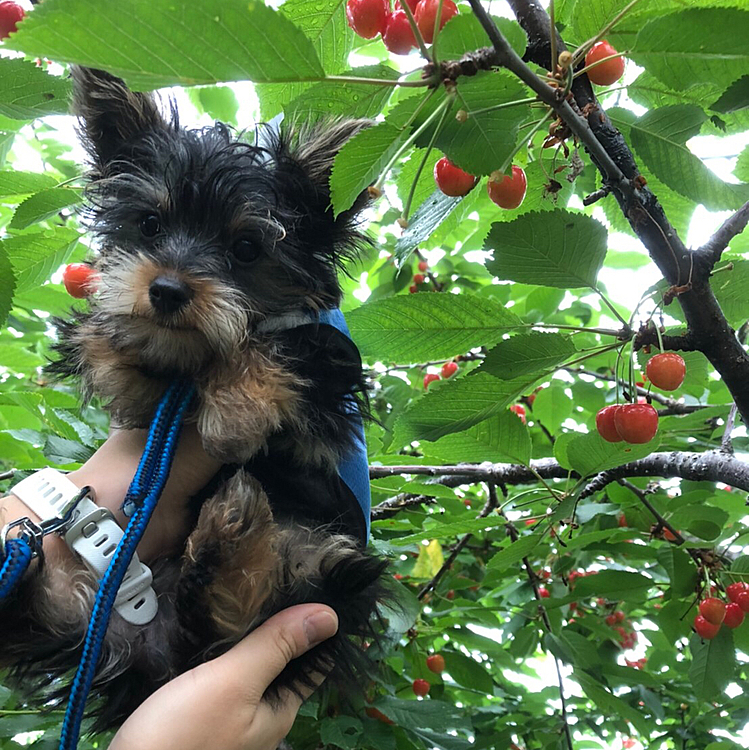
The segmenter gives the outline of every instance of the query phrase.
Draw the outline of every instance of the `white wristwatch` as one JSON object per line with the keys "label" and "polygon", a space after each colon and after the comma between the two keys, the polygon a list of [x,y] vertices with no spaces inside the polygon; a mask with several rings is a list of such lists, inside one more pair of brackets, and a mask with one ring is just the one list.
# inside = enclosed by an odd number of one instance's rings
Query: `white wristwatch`
{"label": "white wristwatch", "polygon": [[[77,553],[100,580],[106,571],[119,542],[124,534],[110,511],[97,505],[88,497],[83,497],[74,508],[63,537],[69,547]],[[14,486],[10,491],[17,497],[44,522],[63,517],[67,506],[80,494],[80,489],[63,474],[53,469],[48,468],[34,473]],[[157,597],[152,587],[152,574],[150,569],[139,560],[136,552],[131,561],[115,601],[115,609],[127,622],[138,625],[146,624],[154,618],[158,609]]]}

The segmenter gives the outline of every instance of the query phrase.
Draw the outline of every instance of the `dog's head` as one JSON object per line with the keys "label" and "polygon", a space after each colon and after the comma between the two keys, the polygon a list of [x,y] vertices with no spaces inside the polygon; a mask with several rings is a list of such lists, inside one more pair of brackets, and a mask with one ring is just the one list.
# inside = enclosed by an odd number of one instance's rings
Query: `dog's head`
{"label": "dog's head", "polygon": [[341,262],[356,252],[365,239],[355,226],[359,206],[334,218],[328,184],[333,159],[345,141],[367,124],[362,121],[335,121],[308,127],[283,127],[280,133],[266,127],[261,144],[243,142],[223,123],[201,130],[181,129],[174,106],[167,118],[150,95],[131,92],[121,80],[101,71],[75,67],[74,72],[74,110],[80,119],[80,132],[91,159],[89,190],[91,226],[100,241],[100,294],[94,305],[97,323],[117,338],[118,347],[138,352],[149,370],[192,371],[217,357],[228,356],[254,327],[269,317],[297,310],[335,307],[341,296],[336,274]]}

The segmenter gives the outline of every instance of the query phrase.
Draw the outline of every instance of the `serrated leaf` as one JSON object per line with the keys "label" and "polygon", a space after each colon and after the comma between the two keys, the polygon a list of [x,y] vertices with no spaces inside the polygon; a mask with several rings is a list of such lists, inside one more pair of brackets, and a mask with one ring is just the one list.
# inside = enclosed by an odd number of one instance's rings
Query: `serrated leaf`
{"label": "serrated leaf", "polygon": [[57,182],[54,178],[46,174],[30,172],[23,172],[12,170],[0,170],[0,198],[4,198],[27,195],[41,191],[55,186]]}
{"label": "serrated leaf", "polygon": [[236,124],[239,105],[235,92],[228,86],[205,86],[201,87],[193,87],[186,90],[191,101],[202,111],[209,115],[212,119],[227,123]]}
{"label": "serrated leaf", "polygon": [[59,228],[53,232],[41,232],[8,238],[2,241],[17,278],[17,292],[22,293],[42,284],[58,267],[64,263],[72,252],[80,236],[74,229]]}
{"label": "serrated leaf", "polygon": [[480,368],[483,371],[505,380],[531,373],[539,373],[554,368],[576,353],[576,349],[570,337],[555,333],[530,332],[517,334],[508,339],[502,340],[489,350]]}
{"label": "serrated leaf", "polygon": [[614,717],[619,717],[632,723],[643,736],[648,737],[650,730],[650,725],[642,713],[631,706],[621,698],[612,694],[600,684],[596,682],[594,676],[576,669],[573,674],[575,680],[603,714]]}
{"label": "serrated leaf", "polygon": [[[71,85],[68,80],[50,75],[35,66],[33,62],[20,59],[0,59],[0,114],[10,118],[25,120],[31,120],[48,114],[64,114],[68,112],[71,89]],[[4,46],[10,46],[9,40],[5,40]]]}
{"label": "serrated leaf", "polygon": [[713,210],[736,209],[749,197],[749,185],[732,185],[724,182],[690,152],[686,145],[687,140],[697,134],[706,116],[699,107],[691,105],[675,105],[662,107],[649,111],[632,123],[630,137],[633,146],[638,155],[655,176],[676,192]]}
{"label": "serrated leaf", "polygon": [[725,87],[746,73],[749,66],[749,46],[745,43],[749,35],[749,11],[723,8],[698,9],[685,10],[661,16],[647,22],[639,32],[631,56],[634,61],[645,68],[673,89],[684,89],[695,83],[714,82]]}
{"label": "serrated leaf", "polygon": [[645,596],[648,590],[654,586],[655,582],[651,579],[639,573],[621,570],[603,570],[575,580],[574,594],[580,599],[595,596],[605,596],[611,599],[620,599],[627,600],[631,598],[640,599]]}
{"label": "serrated leaf", "polygon": [[722,310],[731,325],[738,328],[749,318],[749,295],[747,291],[749,287],[749,261],[733,261],[733,268],[711,277],[711,285]]}
{"label": "serrated leaf", "polygon": [[[464,53],[473,51],[489,45],[486,33],[474,14],[460,14],[451,18],[441,31],[438,40],[437,49],[440,59],[460,59]],[[525,52],[527,44],[527,37],[525,32],[515,20],[493,16],[492,19],[515,52],[522,57]]]}
{"label": "serrated leaf", "polygon": [[358,133],[344,145],[335,158],[330,180],[331,200],[336,216],[350,208],[364,189],[376,181],[390,160],[396,153],[406,138],[406,133],[384,121]]}
{"label": "serrated leaf", "polygon": [[694,592],[698,579],[698,572],[692,559],[686,551],[678,547],[670,546],[659,549],[656,554],[658,561],[666,570],[669,576],[673,597],[678,598],[687,597]]}
{"label": "serrated leaf", "polygon": [[710,107],[711,110],[727,114],[741,110],[749,107],[749,75],[745,75],[730,85]]}
{"label": "serrated leaf", "polygon": [[347,321],[352,337],[366,359],[404,363],[444,359],[464,353],[475,347],[494,344],[508,329],[521,324],[520,319],[496,302],[467,293],[458,295],[446,294],[420,294],[394,297],[366,304],[347,314]]}
{"label": "serrated leaf", "polygon": [[534,534],[519,537],[515,542],[510,541],[509,544],[490,559],[487,564],[487,569],[492,570],[501,571],[520,561],[534,550],[541,540],[541,534]]}
{"label": "serrated leaf", "polygon": [[432,578],[440,569],[444,562],[444,558],[441,545],[436,539],[432,539],[427,545],[420,545],[418,555],[411,574],[415,578]]}
{"label": "serrated leaf", "polygon": [[[146,4],[133,0],[120,0],[116,3],[102,3],[97,0],[58,0],[53,3],[41,4],[27,17],[17,33],[5,42],[5,46],[33,56],[47,56],[59,62],[75,63],[104,69],[123,78],[137,91],[176,85],[210,84],[225,81],[281,82],[319,80],[325,73],[312,43],[287,17],[256,0],[206,0],[199,4],[183,0],[155,0]],[[164,28],[169,28],[168,38],[164,36]]]}
{"label": "serrated leaf", "polygon": [[428,239],[438,226],[448,218],[453,211],[465,198],[447,196],[437,189],[428,198],[423,201],[415,214],[410,218],[408,227],[397,241],[395,248],[395,258],[401,264],[417,246]]}
{"label": "serrated leaf", "polygon": [[594,287],[606,254],[607,232],[601,224],[590,217],[559,209],[552,212],[533,212],[522,215],[510,222],[500,222],[493,224],[484,244],[484,249],[494,251],[494,257],[486,262],[487,269],[500,279],[532,284],[564,288]]}
{"label": "serrated leaf", "polygon": [[434,456],[453,463],[480,463],[484,461],[499,462],[506,461],[528,465],[531,455],[531,441],[528,429],[517,415],[507,409],[465,431],[443,437],[433,443],[426,443],[421,447],[426,456]]}
{"label": "serrated leaf", "polygon": [[[351,118],[373,118],[380,113],[395,89],[392,85],[385,83],[381,86],[338,81],[323,81],[308,88],[290,103],[284,110],[288,116],[297,115],[306,119],[315,119],[323,117],[344,116]],[[399,72],[386,65],[359,67],[344,74],[350,77],[361,77],[381,79],[387,82],[397,80]]]}
{"label": "serrated leaf", "polygon": [[0,242],[0,325],[4,324],[11,307],[13,297],[16,287],[16,278],[5,248],[2,242]]}
{"label": "serrated leaf", "polygon": [[[394,547],[405,546],[423,541],[424,539],[441,540],[450,539],[464,534],[482,531],[504,525],[504,521],[501,517],[495,516],[491,518],[468,518],[464,520],[447,523],[437,523],[425,525],[424,529],[417,532],[399,537],[391,542]],[[418,575],[414,570],[414,575]]]}
{"label": "serrated leaf", "polygon": [[445,655],[446,670],[456,683],[489,695],[493,694],[493,681],[491,676],[482,665],[473,658],[457,652],[451,652]]}
{"label": "serrated leaf", "polygon": [[353,750],[359,745],[359,738],[363,730],[362,724],[360,720],[354,717],[343,715],[333,717],[325,717],[320,724],[320,740],[327,745],[334,745],[345,750]]}
{"label": "serrated leaf", "polygon": [[543,388],[536,396],[533,406],[533,417],[555,434],[560,430],[561,426],[572,414],[574,404],[572,400],[567,394],[561,383],[557,379],[548,387]]}
{"label": "serrated leaf", "polygon": [[63,187],[55,187],[34,194],[21,203],[16,210],[8,227],[14,229],[21,230],[57,214],[62,209],[78,204],[82,199],[80,190]]}
{"label": "serrated leaf", "polygon": [[690,681],[698,698],[705,701],[712,701],[721,694],[733,677],[736,667],[735,648],[731,629],[723,626],[713,640],[704,641],[694,633],[690,639],[690,648],[692,655],[692,661],[688,672]]}
{"label": "serrated leaf", "polygon": [[428,729],[437,732],[446,732],[450,730],[469,728],[470,722],[461,709],[450,703],[432,699],[427,701],[404,700],[387,696],[377,701],[376,707],[399,726],[411,729]]}
{"label": "serrated leaf", "polygon": [[467,429],[498,413],[529,388],[534,381],[523,378],[506,382],[485,374],[477,374],[440,383],[433,383],[428,392],[411,403],[395,424],[394,442],[400,445],[416,440],[436,440],[445,435]]}
{"label": "serrated leaf", "polygon": [[658,436],[646,444],[611,443],[606,441],[595,431],[578,437],[567,445],[567,458],[574,470],[584,477],[592,475],[645,457],[657,449],[659,444]]}

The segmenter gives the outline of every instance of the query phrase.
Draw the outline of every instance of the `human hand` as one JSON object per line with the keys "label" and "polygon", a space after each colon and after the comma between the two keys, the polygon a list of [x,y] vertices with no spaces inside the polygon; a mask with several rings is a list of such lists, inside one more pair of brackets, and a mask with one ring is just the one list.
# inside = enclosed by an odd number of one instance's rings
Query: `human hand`
{"label": "human hand", "polygon": [[[109,750],[202,750],[209,747],[224,750],[274,750],[291,728],[303,700],[289,692],[283,696],[280,706],[273,708],[261,699],[268,686],[290,661],[336,633],[338,625],[337,618],[332,609],[318,604],[303,604],[285,610],[275,615],[226,653],[181,675],[164,686],[146,700],[124,723],[109,746]],[[309,697],[311,690],[302,690],[303,698]],[[319,675],[316,682],[321,683],[325,675]]]}

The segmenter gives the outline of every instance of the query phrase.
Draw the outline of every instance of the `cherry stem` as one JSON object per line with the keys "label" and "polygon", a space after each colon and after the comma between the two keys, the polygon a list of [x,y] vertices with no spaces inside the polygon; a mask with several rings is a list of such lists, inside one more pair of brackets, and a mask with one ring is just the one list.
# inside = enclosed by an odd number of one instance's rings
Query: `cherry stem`
{"label": "cherry stem", "polygon": [[470,117],[485,113],[520,105],[537,102],[539,101],[537,97],[533,97],[529,98],[526,98],[503,103],[480,109],[466,112],[466,116]]}
{"label": "cherry stem", "polygon": [[572,67],[574,67],[580,59],[586,55],[588,50],[596,43],[602,39],[639,1],[640,0],[632,0],[629,4],[622,9],[619,13],[594,36],[579,46],[573,55]]}
{"label": "cherry stem", "polygon": [[539,120],[527,135],[526,137],[520,140],[519,144],[515,147],[511,153],[506,159],[498,171],[503,174],[507,174],[507,169],[512,163],[515,157],[519,151],[526,147],[526,145],[533,137],[543,125],[554,114],[553,110],[549,110],[544,117]]}
{"label": "cherry stem", "polygon": [[426,87],[432,85],[432,81],[428,79],[416,81],[409,81],[361,77],[355,76],[331,75],[319,80],[346,83],[356,83],[368,85],[372,85],[396,87]]}
{"label": "cherry stem", "polygon": [[573,78],[576,78],[581,75],[600,65],[613,59],[620,58],[629,54],[630,50],[624,50],[626,51],[616,53],[600,59],[592,63],[577,71],[573,74]]}
{"label": "cherry stem", "polygon": [[593,291],[597,293],[601,299],[618,320],[623,324],[625,330],[631,334],[631,322],[626,321],[621,314],[617,311],[612,302],[608,300],[607,296],[596,286],[592,286]]}
{"label": "cherry stem", "polygon": [[406,0],[402,0],[401,7],[406,15],[422,55],[428,62],[431,62],[431,57],[427,48],[425,42],[416,22],[412,12]]}

